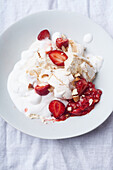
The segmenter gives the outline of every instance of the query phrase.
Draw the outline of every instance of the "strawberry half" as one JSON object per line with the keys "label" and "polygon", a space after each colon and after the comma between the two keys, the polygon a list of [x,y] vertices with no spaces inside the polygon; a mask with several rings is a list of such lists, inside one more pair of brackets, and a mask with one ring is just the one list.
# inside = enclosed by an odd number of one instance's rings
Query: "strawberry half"
{"label": "strawberry half", "polygon": [[38,40],[42,40],[46,38],[50,39],[50,34],[48,30],[42,30],[39,34],[37,38]]}
{"label": "strawberry half", "polygon": [[40,95],[40,96],[44,96],[48,94],[49,92],[49,90],[48,90],[50,87],[50,85],[48,84],[44,86],[40,86],[38,85],[34,87],[36,88],[34,88],[36,93]]}
{"label": "strawberry half", "polygon": [[52,50],[54,51],[50,51],[48,55],[49,55],[49,57],[55,65],[60,66],[64,66],[64,61],[68,59],[67,55],[63,52],[58,50]]}
{"label": "strawberry half", "polygon": [[51,113],[52,113],[55,118],[59,118],[65,111],[65,105],[61,102],[57,100],[55,100],[51,101],[51,103],[49,105],[49,109]]}
{"label": "strawberry half", "polygon": [[86,89],[88,85],[87,81],[84,79],[80,79],[77,83],[76,81],[76,85],[75,85],[77,89],[79,95],[83,95],[82,94]]}
{"label": "strawberry half", "polygon": [[64,48],[68,47],[69,43],[69,40],[68,39],[58,38],[56,40],[56,46],[60,49],[62,49],[62,46],[66,47]]}

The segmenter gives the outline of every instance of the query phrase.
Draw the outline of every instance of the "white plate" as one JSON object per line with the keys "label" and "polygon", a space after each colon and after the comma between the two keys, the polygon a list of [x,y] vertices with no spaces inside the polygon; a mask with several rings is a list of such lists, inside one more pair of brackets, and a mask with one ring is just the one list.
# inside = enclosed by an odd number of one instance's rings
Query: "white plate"
{"label": "white plate", "polygon": [[[111,74],[113,73],[113,65],[112,67],[113,59],[113,41],[105,31],[99,26],[86,17],[76,15],[75,13],[72,13],[60,11],[46,11],[44,12],[40,12],[27,17],[21,20],[9,28],[4,32],[0,38],[0,113],[1,117],[5,119],[9,124],[23,132],[30,135],[42,138],[50,139],[54,139],[67,138],[80,135],[88,132],[94,129],[104,122],[112,112],[113,105],[112,98],[113,92],[112,87],[113,83],[113,79]],[[100,103],[96,105],[95,109],[88,114],[84,116],[80,117],[76,117],[70,118],[63,122],[54,123],[54,124],[51,123],[47,125],[43,124],[40,120],[31,120],[17,110],[11,100],[8,94],[7,89],[7,81],[8,75],[13,68],[14,64],[19,60],[21,52],[27,49],[34,40],[35,42],[35,38],[39,31],[46,28],[49,29],[51,33],[57,31],[61,32],[65,34],[75,40],[81,43],[83,38],[84,34],[89,33],[93,33],[93,41],[88,47],[93,54],[100,55],[104,57],[104,64],[95,81],[96,87],[102,89],[103,93]]]}

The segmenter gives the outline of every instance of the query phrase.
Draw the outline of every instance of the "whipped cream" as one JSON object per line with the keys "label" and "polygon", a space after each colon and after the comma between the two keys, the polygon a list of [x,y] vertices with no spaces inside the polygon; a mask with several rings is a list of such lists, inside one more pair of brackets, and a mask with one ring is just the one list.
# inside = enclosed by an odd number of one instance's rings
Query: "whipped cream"
{"label": "whipped cream", "polygon": [[[46,55],[47,51],[51,50],[51,46],[54,50],[55,46],[54,44],[50,39],[46,39],[41,41],[37,40],[32,44],[28,50],[22,52],[21,56],[21,60],[16,63],[13,69],[8,78],[8,84],[7,82],[8,91],[12,100],[19,111],[25,113],[26,116],[34,115],[35,114],[39,116],[39,118],[50,118],[51,114],[48,108],[50,102],[53,100],[58,99],[56,100],[61,100],[62,96],[64,96],[64,98],[70,98],[71,94],[71,90],[67,89],[69,88],[69,83],[72,81],[73,77],[72,75],[68,76],[65,75],[66,73],[64,69],[60,69],[55,65],[53,63]],[[43,85],[45,82],[48,83],[54,87],[54,91],[45,96],[41,96],[36,93],[34,89],[28,89],[28,85],[32,83],[35,87],[38,83],[39,84]],[[67,103],[64,99],[62,102],[66,105]],[[56,80],[54,83],[52,81],[53,77],[55,81]],[[62,78],[62,84],[61,82],[60,78],[61,80]],[[62,76],[61,74],[62,71]],[[48,76],[43,76],[46,75]]]}
{"label": "whipped cream", "polygon": [[93,38],[93,35],[90,33],[86,34],[85,33],[83,40],[84,43],[88,43],[92,42]]}
{"label": "whipped cream", "polygon": [[[69,42],[69,46],[66,52],[64,51],[69,58],[64,62],[64,67],[60,67],[54,64],[51,60],[47,55],[47,52],[51,50],[56,50],[56,39],[64,36],[59,32],[57,32],[52,35],[52,41],[47,38],[41,41],[37,40],[32,44],[28,50],[22,52],[20,61],[17,62],[14,67],[8,78],[8,84],[7,82],[8,91],[12,100],[19,111],[24,113],[31,118],[36,117],[34,118],[39,118],[42,120],[47,119],[51,119],[51,114],[48,108],[49,105],[52,100],[59,100],[67,106],[68,102],[64,99],[72,99],[72,88],[71,83],[74,79],[74,74],[78,73],[82,74],[84,78],[89,81],[93,80],[97,71],[99,71],[103,61],[102,57],[89,55],[91,56],[84,57],[84,46],[70,39]],[[50,85],[52,87],[52,91],[45,96],[41,96],[35,92],[34,88],[28,88],[29,84],[31,84],[35,87],[37,85],[44,85],[45,83]]]}
{"label": "whipped cream", "polygon": [[63,37],[61,36],[63,35],[59,32],[55,32],[52,36],[52,39],[53,43],[56,43],[56,39],[59,38]]}

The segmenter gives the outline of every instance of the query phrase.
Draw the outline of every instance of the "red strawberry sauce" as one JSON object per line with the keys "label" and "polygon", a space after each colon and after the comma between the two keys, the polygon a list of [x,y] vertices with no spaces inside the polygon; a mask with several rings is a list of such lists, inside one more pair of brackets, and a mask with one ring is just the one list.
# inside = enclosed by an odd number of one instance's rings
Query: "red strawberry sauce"
{"label": "red strawberry sauce", "polygon": [[[64,107],[63,109],[63,113],[61,109],[63,108],[61,106],[59,109],[59,114],[55,115],[56,121],[63,121],[70,117],[75,116],[82,116],[88,114],[93,108],[94,110],[95,105],[100,101],[100,98],[102,94],[102,91],[98,89],[96,89],[94,84],[92,82],[88,82],[84,79],[82,79],[78,81],[75,85],[75,86],[78,90],[80,94],[79,97],[80,95],[80,100],[76,102],[75,103],[73,99],[69,100],[68,99],[68,104],[64,112]],[[84,87],[82,83],[81,83],[82,81],[85,85],[85,89]],[[52,116],[54,116],[53,113]],[[81,88],[81,93],[80,91]],[[86,85],[87,83],[87,87]],[[83,91],[82,89],[83,87]],[[55,113],[55,110],[54,111]]]}

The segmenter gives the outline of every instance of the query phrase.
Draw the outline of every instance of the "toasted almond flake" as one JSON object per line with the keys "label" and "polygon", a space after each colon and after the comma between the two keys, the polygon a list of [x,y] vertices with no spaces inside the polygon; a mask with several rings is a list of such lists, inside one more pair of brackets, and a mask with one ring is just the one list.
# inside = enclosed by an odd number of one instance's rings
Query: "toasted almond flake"
{"label": "toasted almond flake", "polygon": [[28,116],[32,119],[39,119],[39,115],[35,114],[31,114]]}
{"label": "toasted almond flake", "polygon": [[43,78],[48,77],[50,76],[47,74],[43,74],[41,77]]}
{"label": "toasted almond flake", "polygon": [[73,76],[78,77],[80,77],[80,75],[81,74],[77,73]]}
{"label": "toasted almond flake", "polygon": [[[64,46],[63,47],[62,45],[62,49],[65,53],[66,49]],[[62,55],[62,54],[61,53],[61,55]]]}
{"label": "toasted almond flake", "polygon": [[37,50],[37,52],[39,56],[40,59],[41,57],[41,56],[39,52]]}
{"label": "toasted almond flake", "polygon": [[72,92],[72,94],[73,96],[78,94],[76,87]]}
{"label": "toasted almond flake", "polygon": [[29,82],[28,89],[33,89],[34,88],[32,84],[30,83]]}
{"label": "toasted almond flake", "polygon": [[77,77],[76,76],[75,81],[79,81],[80,79],[81,78]]}
{"label": "toasted almond flake", "polygon": [[85,95],[82,95],[82,97],[85,97]]}
{"label": "toasted almond flake", "polygon": [[53,92],[54,91],[54,87],[51,86],[48,90],[49,92]]}
{"label": "toasted almond flake", "polygon": [[76,102],[80,100],[80,97],[78,96],[73,96],[73,100]]}

